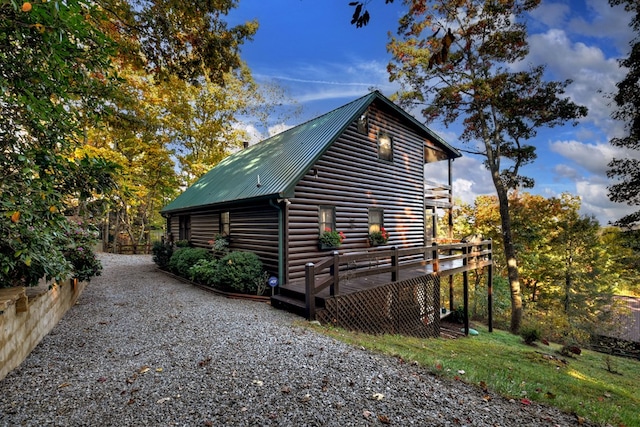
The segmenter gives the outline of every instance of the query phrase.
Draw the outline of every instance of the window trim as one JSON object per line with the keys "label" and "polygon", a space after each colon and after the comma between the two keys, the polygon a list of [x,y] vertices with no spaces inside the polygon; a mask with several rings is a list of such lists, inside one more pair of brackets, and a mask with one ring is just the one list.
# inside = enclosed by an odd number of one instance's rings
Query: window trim
{"label": "window trim", "polygon": [[191,215],[179,215],[179,227],[178,240],[184,240],[191,241]]}
{"label": "window trim", "polygon": [[[389,133],[381,131],[377,134],[377,139],[378,159],[385,162],[393,163],[394,153],[394,139]],[[388,159],[387,156],[383,156],[381,139],[386,138],[389,140],[389,150]]]}
{"label": "window trim", "polygon": [[369,133],[369,115],[367,110],[365,110],[358,118],[356,121],[356,125],[357,129],[358,132],[364,135],[368,135]]}
{"label": "window trim", "polygon": [[221,235],[226,237],[230,235],[230,212],[228,211],[222,211],[224,212],[220,212],[219,219],[219,232]]}
{"label": "window trim", "polygon": [[[369,234],[376,231],[380,231],[384,226],[384,208],[376,207],[371,207],[369,208],[368,209],[368,232]],[[378,213],[379,215],[380,221],[381,222],[377,223],[372,222],[372,215],[374,213]],[[376,225],[378,226],[378,230],[372,230],[372,226],[374,226]]]}
{"label": "window trim", "polygon": [[318,227],[319,235],[325,232],[327,227],[325,222],[322,221],[322,215],[323,211],[331,211],[331,225],[330,227],[332,232],[336,230],[336,213],[335,206],[331,205],[319,205],[318,208]]}

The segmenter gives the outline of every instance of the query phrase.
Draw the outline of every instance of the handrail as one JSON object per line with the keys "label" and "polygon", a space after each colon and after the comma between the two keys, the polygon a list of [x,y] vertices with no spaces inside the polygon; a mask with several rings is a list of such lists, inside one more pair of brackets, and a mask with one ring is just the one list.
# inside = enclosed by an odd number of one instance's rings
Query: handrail
{"label": "handrail", "polygon": [[[452,274],[481,268],[492,264],[492,241],[490,240],[441,244],[435,243],[430,246],[407,248],[400,248],[378,249],[341,254],[337,251],[333,252],[331,256],[315,264],[310,262],[305,265],[305,299],[307,316],[309,320],[315,319],[316,296],[322,291],[330,287],[330,296],[339,295],[340,277],[346,275],[351,278],[356,278],[386,273],[391,273],[391,283],[400,280],[401,271],[413,267],[431,265],[433,273],[442,274],[441,261],[461,261],[460,266],[445,269],[445,272]],[[371,264],[375,259],[375,265]]]}

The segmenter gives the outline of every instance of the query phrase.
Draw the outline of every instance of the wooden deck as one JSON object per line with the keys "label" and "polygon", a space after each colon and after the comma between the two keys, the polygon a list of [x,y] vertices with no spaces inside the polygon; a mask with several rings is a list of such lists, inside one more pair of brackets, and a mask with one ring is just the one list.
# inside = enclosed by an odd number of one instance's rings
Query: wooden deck
{"label": "wooden deck", "polygon": [[[410,268],[402,269],[398,277],[394,280],[389,272],[372,274],[364,276],[356,277],[347,270],[339,272],[339,290],[340,294],[348,294],[384,285],[394,281],[409,279],[422,276],[433,273],[433,265],[429,263],[423,266],[415,266]],[[440,262],[439,276],[443,277],[447,277],[460,271],[463,266],[462,260],[456,259],[448,261],[445,259]],[[280,287],[282,290],[294,292],[304,297],[306,285],[305,279],[301,279]],[[331,296],[331,291],[329,286],[316,294],[316,298],[325,299]],[[327,278],[329,274],[326,274],[322,277]]]}
{"label": "wooden deck", "polygon": [[[328,300],[369,290],[373,291],[380,288],[422,277],[426,278],[435,274],[440,278],[462,273],[463,279],[464,311],[468,314],[468,283],[467,272],[488,267],[488,306],[491,314],[492,296],[491,286],[492,276],[492,241],[459,242],[443,245],[434,244],[428,247],[376,249],[364,252],[342,254],[335,252],[317,263],[307,263],[305,278],[280,286],[279,294],[272,296],[272,304],[277,307],[284,308],[302,315],[311,320],[316,319],[316,308],[321,309],[326,306]],[[441,313],[439,297],[431,298],[429,311],[432,317],[435,310]],[[468,315],[465,315],[465,332],[469,330]],[[424,321],[425,304],[423,301],[422,317]],[[489,313],[489,328],[491,330],[492,317]],[[448,308],[454,306],[451,299]],[[360,303],[365,306],[370,303]]]}

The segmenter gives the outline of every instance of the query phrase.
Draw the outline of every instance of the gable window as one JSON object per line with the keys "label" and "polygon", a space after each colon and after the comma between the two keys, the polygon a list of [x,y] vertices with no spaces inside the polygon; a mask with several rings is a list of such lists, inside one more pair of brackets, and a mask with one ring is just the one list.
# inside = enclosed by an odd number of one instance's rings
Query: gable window
{"label": "gable window", "polygon": [[220,234],[224,236],[229,236],[230,234],[230,218],[229,211],[225,211],[227,212],[221,212],[220,214],[219,225]]}
{"label": "gable window", "polygon": [[369,127],[368,114],[366,111],[358,118],[357,123],[357,129],[359,133],[367,135],[369,131]]}
{"label": "gable window", "polygon": [[378,136],[378,155],[379,159],[387,161],[393,161],[393,141],[391,136],[385,133],[380,133]]}
{"label": "gable window", "polygon": [[179,240],[190,240],[191,225],[190,216],[188,215],[180,215],[179,218]]}
{"label": "gable window", "polygon": [[335,223],[335,206],[319,206],[319,233],[321,234],[327,231],[335,231],[336,228]]}
{"label": "gable window", "polygon": [[376,232],[380,232],[384,225],[383,219],[384,217],[384,212],[382,208],[369,208],[368,216],[369,222],[369,234]]}

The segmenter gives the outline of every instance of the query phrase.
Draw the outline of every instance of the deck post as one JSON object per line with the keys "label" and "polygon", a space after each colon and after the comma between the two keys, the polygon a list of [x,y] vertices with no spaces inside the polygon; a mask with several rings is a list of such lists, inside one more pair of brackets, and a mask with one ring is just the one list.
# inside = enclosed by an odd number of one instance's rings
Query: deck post
{"label": "deck post", "polygon": [[391,258],[391,267],[392,265],[391,280],[392,282],[396,282],[398,279],[399,273],[398,252],[398,248],[395,246],[391,248],[393,252]]}
{"label": "deck post", "polygon": [[493,281],[493,274],[492,251],[492,241],[493,240],[489,239],[488,248],[489,252],[488,257],[489,262],[488,269],[488,284],[487,282],[488,298],[487,304],[488,310],[488,331],[491,332],[493,331],[493,316],[492,312],[493,306],[493,291],[492,287]]}
{"label": "deck post", "polygon": [[332,296],[339,295],[339,252],[334,250],[332,254],[333,256],[333,263],[330,267],[330,274],[333,279],[333,281],[330,287],[330,295]]}
{"label": "deck post", "polygon": [[439,266],[439,260],[438,245],[435,241],[432,245],[432,261],[433,271],[434,273],[438,273],[440,271]]}
{"label": "deck post", "polygon": [[305,265],[305,299],[307,319],[308,321],[315,320],[315,281],[315,268],[314,263],[310,262]]}
{"label": "deck post", "polygon": [[[465,268],[463,272],[463,299],[464,321],[464,330],[465,336],[469,336],[469,315],[468,311],[469,307],[468,282],[468,270]],[[466,267],[468,263],[469,246],[465,243],[462,248],[463,252],[463,265]]]}

